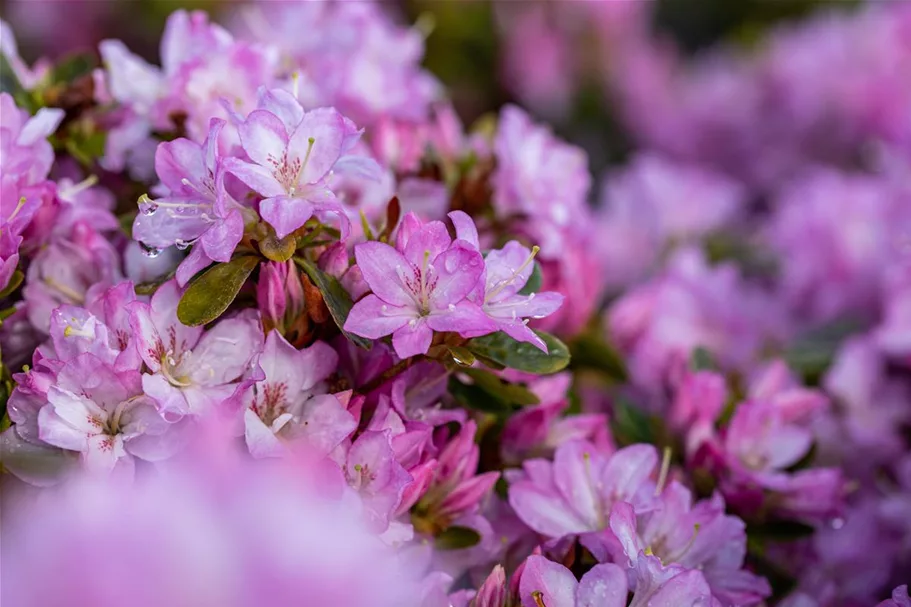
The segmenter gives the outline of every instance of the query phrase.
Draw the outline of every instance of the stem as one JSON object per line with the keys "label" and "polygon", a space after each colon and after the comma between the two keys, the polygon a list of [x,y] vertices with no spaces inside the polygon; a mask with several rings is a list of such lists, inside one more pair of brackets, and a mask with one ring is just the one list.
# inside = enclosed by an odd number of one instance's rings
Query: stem
{"label": "stem", "polygon": [[381,387],[387,382],[404,372],[424,356],[414,356],[397,363],[357,390],[361,394],[366,395]]}

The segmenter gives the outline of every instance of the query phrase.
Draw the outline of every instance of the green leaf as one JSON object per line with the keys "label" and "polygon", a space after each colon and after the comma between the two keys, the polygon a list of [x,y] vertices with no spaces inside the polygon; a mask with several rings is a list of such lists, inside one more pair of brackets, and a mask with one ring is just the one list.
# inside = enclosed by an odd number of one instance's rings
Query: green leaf
{"label": "green leaf", "polygon": [[466,369],[461,372],[469,376],[477,387],[506,403],[522,406],[539,404],[540,400],[533,392],[521,385],[508,382],[491,372],[480,369]]}
{"label": "green leaf", "polygon": [[350,295],[335,277],[321,270],[311,262],[301,257],[295,257],[294,261],[301,267],[321,293],[331,316],[342,333],[351,341],[360,347],[369,350],[373,342],[364,338],[345,331],[343,328],[353,304]]}
{"label": "green leaf", "polygon": [[623,397],[619,397],[614,401],[613,412],[610,422],[612,432],[617,442],[623,446],[638,443],[654,443],[656,434],[653,421],[640,407]]}
{"label": "green leaf", "polygon": [[61,82],[70,83],[82,76],[90,74],[92,70],[96,67],[96,62],[94,56],[89,53],[79,53],[66,56],[61,60],[55,63],[51,76],[52,82]]}
{"label": "green leaf", "polygon": [[252,256],[243,256],[226,263],[217,264],[208,270],[192,283],[182,297],[178,305],[177,312],[178,319],[184,324],[190,326],[204,325],[220,317],[234,300],[237,294],[249,276],[259,263],[260,258]]}
{"label": "green leaf", "polygon": [[17,269],[10,278],[8,283],[6,287],[0,292],[0,298],[6,297],[15,291],[19,287],[22,282],[24,278],[23,272]]}
{"label": "green leaf", "polygon": [[435,547],[439,550],[455,550],[468,548],[477,545],[480,541],[480,534],[472,528],[459,526],[451,526],[435,537]]}
{"label": "green leaf", "polygon": [[138,295],[151,295],[155,293],[161,285],[175,277],[176,271],[173,270],[156,279],[147,282],[136,284],[133,291]]}
{"label": "green leaf", "polygon": [[513,411],[509,404],[485,391],[475,384],[469,384],[463,383],[454,377],[451,377],[449,383],[449,392],[460,405],[467,409],[502,416],[508,415]]}
{"label": "green leaf", "polygon": [[449,346],[448,350],[452,359],[457,365],[465,367],[470,367],[476,362],[476,357],[466,348],[459,346]]}
{"label": "green leaf", "polygon": [[603,372],[611,378],[623,384],[629,376],[623,358],[612,345],[593,332],[587,332],[570,343],[573,367],[587,368]]}
{"label": "green leaf", "polygon": [[0,92],[7,93],[14,97],[20,96],[26,92],[11,66],[5,54],[0,53]]}
{"label": "green leaf", "polygon": [[519,292],[520,295],[529,295],[533,293],[537,293],[541,288],[543,280],[543,276],[540,267],[540,263],[534,262],[533,270],[528,280],[523,288]]}
{"label": "green leaf", "polygon": [[534,331],[544,342],[549,350],[546,354],[531,343],[519,342],[503,332],[499,332],[472,339],[464,345],[479,358],[485,358],[512,369],[538,374],[551,374],[562,370],[569,364],[570,354],[566,345],[554,336],[541,331]]}
{"label": "green leaf", "polygon": [[779,541],[792,541],[808,537],[815,533],[815,528],[811,526],[797,521],[783,520],[779,521],[772,521],[755,524],[748,524],[747,529],[747,534],[751,536],[756,536],[767,539]]}
{"label": "green leaf", "polygon": [[690,362],[690,366],[693,371],[717,371],[719,367],[715,361],[711,352],[702,346],[697,346],[691,353]]}
{"label": "green leaf", "polygon": [[783,357],[791,369],[802,374],[807,383],[816,384],[831,364],[837,349],[844,340],[853,333],[859,330],[862,325],[849,319],[842,319],[808,333],[794,341],[784,352]]}

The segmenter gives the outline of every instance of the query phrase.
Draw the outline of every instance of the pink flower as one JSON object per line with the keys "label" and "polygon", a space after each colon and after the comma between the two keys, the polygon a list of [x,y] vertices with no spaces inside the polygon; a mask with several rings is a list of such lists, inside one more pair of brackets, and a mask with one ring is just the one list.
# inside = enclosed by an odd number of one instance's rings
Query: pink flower
{"label": "pink flower", "polygon": [[157,401],[164,415],[173,421],[185,415],[198,415],[212,409],[241,394],[246,386],[239,381],[248,376],[262,348],[263,338],[260,323],[255,312],[251,310],[242,311],[234,317],[222,320],[206,332],[200,327],[187,327],[177,320],[176,309],[182,294],[175,281],[169,281],[157,289],[149,304],[137,302],[130,305],[130,324],[138,340],[137,347],[144,362],[151,372],[142,376],[143,390]]}
{"label": "pink flower", "polygon": [[304,445],[320,455],[327,455],[347,438],[357,427],[355,419],[333,394],[323,394],[320,384],[335,368],[338,356],[332,348],[323,342],[316,342],[304,350],[295,350],[276,330],[268,334],[259,362],[265,377],[253,384],[243,397],[246,444],[254,457],[281,456],[293,445]]}
{"label": "pink flower", "polygon": [[84,307],[64,304],[54,310],[51,317],[50,332],[56,356],[63,361],[69,361],[86,352],[90,352],[119,371],[139,370],[142,362],[136,347],[136,341],[129,323],[129,305],[136,300],[133,283],[123,282],[107,290],[91,289]]}
{"label": "pink flower", "polygon": [[[482,286],[473,298],[479,302],[483,310],[493,321],[498,329],[503,331],[518,341],[531,343],[546,352],[546,345],[527,325],[529,318],[541,319],[556,311],[563,302],[563,296],[555,292],[541,292],[524,295],[519,294],[530,278],[534,268],[533,260],[539,249],[530,250],[516,241],[510,241],[503,248],[489,251],[484,260],[485,265]],[[478,251],[480,246],[477,231],[472,219],[461,210],[449,213],[459,239],[469,243]]]}
{"label": "pink flower", "polygon": [[542,556],[533,555],[528,557],[521,577],[519,593],[523,607],[537,607],[541,605],[548,607],[626,607],[628,587],[626,572],[620,567],[611,563],[599,564],[592,568],[578,581],[567,568]]}
{"label": "pink flower", "polygon": [[538,459],[526,460],[523,465],[523,473],[509,475],[509,503],[523,522],[546,538],[557,539],[570,535],[580,535],[582,543],[601,559],[607,555],[602,532],[607,526],[612,505],[620,501],[629,502],[637,510],[647,509],[653,500],[654,484],[650,479],[658,460],[655,448],[650,445],[633,445],[620,450],[608,457],[590,444],[582,441],[573,441],[560,446],[556,451],[553,462]]}
{"label": "pink flower", "polygon": [[133,464],[132,456],[155,460],[163,455],[159,448],[159,438],[170,426],[161,416],[152,400],[143,395],[138,371],[118,372],[92,354],[85,353],[67,363],[60,371],[46,394],[47,403],[38,412],[38,436],[44,443],[67,450],[80,452],[87,467],[92,470],[111,471],[119,464],[131,473]]}
{"label": "pink flower", "polygon": [[225,168],[264,198],[259,204],[260,215],[275,229],[278,238],[282,238],[299,228],[312,216],[337,215],[341,222],[343,237],[348,232],[349,222],[339,202],[329,186],[332,172],[336,166],[341,170],[351,165],[371,172],[376,164],[364,157],[345,158],[363,132],[333,108],[321,108],[305,112],[297,100],[285,91],[273,90],[262,93],[259,108],[250,113],[239,129],[242,147],[252,162],[233,159],[226,161]]}
{"label": "pink flower", "polygon": [[909,597],[908,585],[903,585],[894,589],[891,598],[878,604],[877,607],[911,607],[911,597]]}
{"label": "pink flower", "polygon": [[411,475],[397,462],[391,445],[389,432],[368,431],[361,434],[346,450],[342,467],[349,486],[359,494],[363,505],[365,519],[369,527],[377,532],[383,532],[388,528],[391,517],[399,505],[406,487],[412,480]]}
{"label": "pink flower", "polygon": [[675,481],[670,483],[661,493],[651,510],[637,515],[629,504],[622,502],[615,504],[610,515],[610,526],[631,566],[635,566],[641,552],[647,549],[649,554],[653,554],[666,566],[673,564],[701,571],[712,589],[713,595],[725,606],[754,605],[772,593],[766,580],[742,569],[746,551],[745,524],[737,517],[725,515],[724,503],[719,496],[693,504],[691,491]]}
{"label": "pink flower", "polygon": [[452,241],[443,223],[438,221],[423,224],[410,213],[400,226],[396,248],[380,242],[367,242],[354,247],[357,264],[372,292],[354,305],[345,324],[345,330],[374,340],[392,334],[394,347],[400,359],[428,352],[435,331],[450,331],[474,335],[493,332],[496,327],[479,306],[466,298],[475,288],[484,269],[484,259],[472,245],[460,239]]}
{"label": "pink flower", "polygon": [[516,215],[527,217],[529,227],[545,252],[556,255],[565,238],[562,229],[571,225],[580,213],[584,213],[591,180],[587,167],[587,157],[582,150],[558,140],[545,126],[534,124],[526,113],[514,106],[507,106],[502,110],[494,147],[498,164],[493,178],[494,206],[499,216],[506,218]]}
{"label": "pink flower", "polygon": [[140,200],[140,211],[133,223],[133,237],[153,251],[174,245],[184,248],[198,242],[197,246],[178,271],[178,283],[185,284],[189,278],[212,261],[227,262],[243,236],[245,219],[245,214],[255,216],[252,210],[246,209],[236,202],[225,189],[219,145],[219,136],[225,124],[223,120],[213,119],[205,142],[201,145],[187,139],[178,139],[160,144],[155,155],[156,172],[162,183],[160,197],[152,201],[146,197]]}

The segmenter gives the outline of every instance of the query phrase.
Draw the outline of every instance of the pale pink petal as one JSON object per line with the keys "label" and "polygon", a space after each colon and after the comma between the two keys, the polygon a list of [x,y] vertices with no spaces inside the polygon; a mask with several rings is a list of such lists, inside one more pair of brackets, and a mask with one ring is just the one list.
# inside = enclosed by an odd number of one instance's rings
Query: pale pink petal
{"label": "pale pink petal", "polygon": [[430,347],[433,336],[433,332],[427,321],[421,318],[409,322],[395,331],[393,335],[393,346],[398,356],[403,359],[420,354],[426,354]]}
{"label": "pale pink petal", "polygon": [[578,585],[574,575],[564,566],[539,555],[532,555],[527,558],[519,585],[519,592],[523,607],[536,607],[542,603],[548,607],[576,607],[576,592]]}
{"label": "pale pink petal", "polygon": [[574,513],[560,496],[544,491],[532,483],[524,482],[517,482],[509,488],[509,503],[523,522],[537,532],[550,538],[560,538],[568,535],[582,533],[592,529]]}
{"label": "pale pink petal", "polygon": [[304,437],[307,444],[322,455],[326,455],[345,440],[357,427],[357,423],[353,416],[345,409],[334,395],[317,395],[307,401],[304,405],[301,414],[301,425],[294,436]]}
{"label": "pale pink petal", "polygon": [[411,290],[404,283],[405,278],[419,283],[418,270],[407,261],[404,256],[392,247],[383,243],[373,241],[356,245],[355,250],[355,258],[364,278],[374,294],[384,301],[395,306],[414,306],[414,296]]}
{"label": "pale pink petal", "polygon": [[194,366],[190,374],[191,380],[198,385],[216,385],[236,380],[249,370],[252,360],[263,349],[263,335],[258,316],[253,310],[246,310],[235,317],[220,321],[211,329],[205,333],[193,351],[192,362]]}
{"label": "pale pink petal", "polygon": [[287,453],[287,449],[275,435],[271,429],[267,427],[257,415],[253,411],[248,409],[244,413],[244,433],[246,443],[251,455],[256,458],[281,457]]}
{"label": "pale pink petal", "polygon": [[236,158],[226,158],[223,162],[223,167],[225,171],[232,174],[254,191],[265,197],[273,197],[287,194],[287,190],[275,177],[272,170],[263,166],[243,161]]}
{"label": "pale pink petal", "polygon": [[590,570],[581,578],[576,596],[576,607],[627,607],[628,583],[626,571],[613,563],[598,564]]}
{"label": "pale pink petal", "polygon": [[280,119],[270,112],[263,110],[254,110],[249,115],[244,123],[238,127],[241,142],[245,152],[256,164],[270,169],[279,165],[283,161],[289,138],[284,125]]}
{"label": "pale pink petal", "polygon": [[388,305],[371,293],[353,305],[344,326],[345,330],[360,336],[372,339],[378,339],[396,331],[417,317],[417,313],[413,308],[399,307]]}

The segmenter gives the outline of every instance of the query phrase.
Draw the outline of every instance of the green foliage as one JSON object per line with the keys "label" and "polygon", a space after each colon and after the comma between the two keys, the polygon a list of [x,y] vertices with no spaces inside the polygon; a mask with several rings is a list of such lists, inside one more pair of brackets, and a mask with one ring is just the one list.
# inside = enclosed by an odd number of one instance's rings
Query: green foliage
{"label": "green foliage", "polygon": [[566,368],[570,361],[570,354],[566,345],[554,336],[541,331],[534,332],[544,341],[549,351],[545,353],[532,344],[524,342],[519,342],[503,332],[499,332],[469,340],[464,346],[483,361],[490,360],[499,365],[521,371],[542,375],[555,373]]}
{"label": "green foliage", "polygon": [[435,537],[435,547],[439,550],[454,550],[468,548],[477,545],[480,540],[480,536],[477,531],[468,527],[456,526],[451,526]]}
{"label": "green foliage", "polygon": [[371,341],[346,331],[343,328],[353,304],[350,295],[335,277],[321,270],[310,261],[300,257],[295,257],[294,261],[299,265],[322,294],[324,301],[336,325],[347,338],[361,348],[370,349]]}
{"label": "green foliage", "polygon": [[529,295],[533,293],[537,293],[542,288],[543,276],[540,268],[540,264],[534,261],[533,270],[528,280],[523,288],[519,292],[520,295]]}
{"label": "green foliage", "polygon": [[252,256],[236,257],[229,262],[215,265],[193,281],[182,297],[177,309],[178,318],[184,325],[195,326],[209,323],[220,317],[234,300],[244,283],[259,263],[260,258]]}

